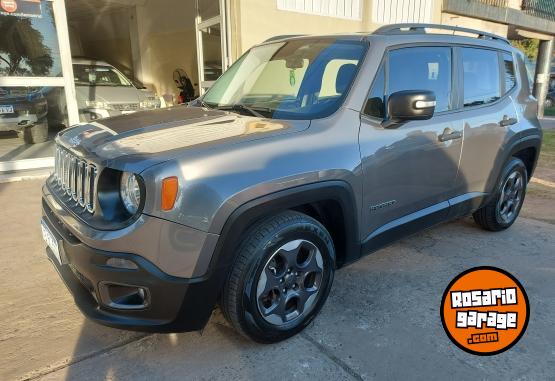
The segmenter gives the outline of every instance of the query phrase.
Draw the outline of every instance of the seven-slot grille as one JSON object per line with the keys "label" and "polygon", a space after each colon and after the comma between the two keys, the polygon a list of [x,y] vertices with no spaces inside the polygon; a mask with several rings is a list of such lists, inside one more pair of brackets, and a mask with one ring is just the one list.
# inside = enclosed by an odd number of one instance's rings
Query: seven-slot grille
{"label": "seven-slot grille", "polygon": [[88,212],[93,213],[95,209],[95,188],[97,173],[97,168],[92,164],[77,157],[61,147],[57,146],[55,156],[55,180],[63,193],[64,192],[74,200],[76,204],[83,208]]}

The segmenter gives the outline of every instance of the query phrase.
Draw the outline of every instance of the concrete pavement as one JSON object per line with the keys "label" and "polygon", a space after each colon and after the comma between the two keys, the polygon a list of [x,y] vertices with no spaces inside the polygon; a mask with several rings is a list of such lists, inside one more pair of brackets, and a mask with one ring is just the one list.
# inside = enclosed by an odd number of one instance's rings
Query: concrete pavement
{"label": "concrete pavement", "polygon": [[[369,256],[337,273],[329,300],[316,321],[300,335],[280,344],[266,346],[252,343],[237,335],[217,311],[203,333],[157,334],[146,335],[103,327],[84,319],[74,305],[71,297],[45,256],[38,226],[40,214],[40,180],[0,184],[0,241],[2,245],[0,267],[0,320],[0,379],[90,380],[213,379],[305,379],[309,377],[324,379],[503,379],[550,379],[555,372],[555,225],[521,217],[510,230],[499,233],[491,233],[478,229],[469,218],[437,227],[411,237]],[[480,265],[498,266],[514,274],[525,287],[531,303],[531,317],[527,332],[518,344],[507,352],[493,357],[478,357],[463,352],[450,342],[442,329],[439,312],[442,293],[451,279],[463,270]],[[522,214],[534,217],[533,210],[527,210],[528,198]]]}

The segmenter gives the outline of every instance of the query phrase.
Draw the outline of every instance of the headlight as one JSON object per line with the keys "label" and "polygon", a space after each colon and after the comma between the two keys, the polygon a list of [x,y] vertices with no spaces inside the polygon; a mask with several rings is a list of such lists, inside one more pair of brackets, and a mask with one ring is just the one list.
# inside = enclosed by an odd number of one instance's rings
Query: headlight
{"label": "headlight", "polygon": [[121,197],[125,208],[131,214],[135,214],[139,207],[141,200],[141,192],[137,176],[133,174],[128,172],[124,172],[121,177],[120,190]]}
{"label": "headlight", "polygon": [[104,109],[108,110],[112,109],[111,105],[105,102],[92,100],[90,100],[85,102],[87,107],[89,108],[98,109]]}

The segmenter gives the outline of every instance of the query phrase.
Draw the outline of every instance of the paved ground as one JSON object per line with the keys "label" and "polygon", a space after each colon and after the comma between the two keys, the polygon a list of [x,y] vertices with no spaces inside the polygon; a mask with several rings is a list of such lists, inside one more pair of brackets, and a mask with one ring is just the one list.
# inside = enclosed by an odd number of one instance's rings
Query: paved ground
{"label": "paved ground", "polygon": [[[0,132],[0,162],[17,160],[38,158],[47,157],[52,157],[54,153],[54,145],[52,140],[46,141],[48,142],[37,144],[25,144],[22,140],[18,138],[16,133],[12,132]],[[54,131],[50,137],[53,140],[54,135]]]}
{"label": "paved ground", "polygon": [[547,129],[555,129],[555,116],[549,116],[547,117],[546,117],[540,121],[542,128]]}
{"label": "paved ground", "polygon": [[[71,297],[45,257],[38,227],[40,180],[0,184],[0,243],[0,301],[0,379],[91,380],[212,379],[304,379],[311,377],[333,380],[338,379],[554,379],[555,368],[555,225],[521,217],[509,231],[494,234],[481,231],[468,219],[444,225],[417,235],[378,252],[338,272],[329,300],[315,323],[299,336],[277,345],[257,345],[238,337],[217,311],[204,332],[164,335],[146,335],[106,328],[85,320],[74,306]],[[525,286],[531,302],[531,319],[526,333],[519,343],[508,352],[492,357],[477,357],[461,351],[450,342],[441,327],[439,309],[442,294],[449,281],[461,271],[479,265],[494,265],[512,272]],[[526,200],[524,214],[535,214],[527,206],[534,196]]]}

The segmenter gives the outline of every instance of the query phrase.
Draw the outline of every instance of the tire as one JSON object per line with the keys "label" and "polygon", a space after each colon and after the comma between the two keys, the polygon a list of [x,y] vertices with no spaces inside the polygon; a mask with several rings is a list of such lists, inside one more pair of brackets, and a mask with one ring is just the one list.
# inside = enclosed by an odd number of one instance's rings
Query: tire
{"label": "tire", "polygon": [[505,167],[499,183],[496,188],[495,196],[485,205],[481,208],[473,213],[473,217],[476,223],[483,228],[490,231],[500,231],[509,228],[514,222],[518,216],[524,200],[528,181],[528,176],[526,167],[520,159],[512,157]]}
{"label": "tire", "polygon": [[46,142],[48,139],[48,122],[44,121],[33,125],[32,126],[26,127],[20,132],[18,134],[24,141],[25,143],[30,144],[34,144]]}
{"label": "tire", "polygon": [[221,307],[224,315],[234,328],[244,336],[260,343],[273,343],[289,338],[302,330],[315,318],[327,299],[333,280],[335,265],[335,252],[331,236],[321,223],[306,215],[292,211],[287,211],[262,220],[247,231],[236,253],[236,257],[222,294]]}

